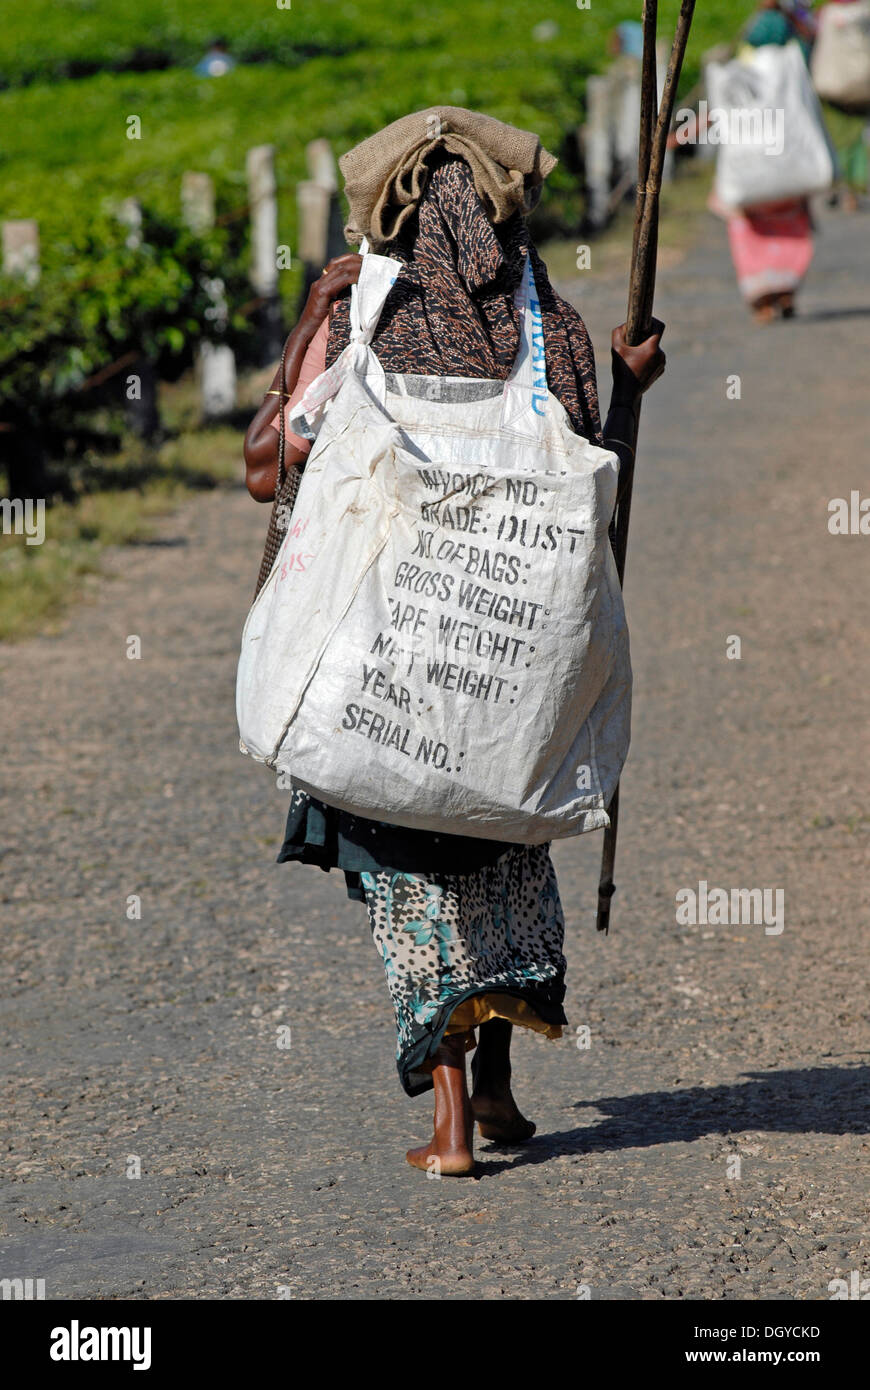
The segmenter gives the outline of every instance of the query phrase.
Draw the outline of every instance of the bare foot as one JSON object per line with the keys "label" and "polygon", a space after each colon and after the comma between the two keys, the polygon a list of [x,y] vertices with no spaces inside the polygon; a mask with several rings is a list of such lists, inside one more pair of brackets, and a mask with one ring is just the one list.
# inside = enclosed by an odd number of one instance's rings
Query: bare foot
{"label": "bare foot", "polygon": [[536,1125],[522,1116],[509,1089],[506,1094],[499,1096],[475,1092],[471,1099],[472,1112],[483,1138],[508,1144],[524,1143],[536,1133]]}
{"label": "bare foot", "polygon": [[761,326],[768,326],[774,323],[777,318],[777,309],[775,305],[771,303],[766,303],[754,307],[752,312],[755,323]]}
{"label": "bare foot", "polygon": [[440,1176],[459,1176],[470,1175],[474,1172],[475,1162],[471,1148],[463,1144],[455,1149],[447,1149],[440,1144],[434,1135],[432,1140],[428,1145],[406,1151],[406,1159],[410,1165],[427,1172]]}
{"label": "bare foot", "polygon": [[473,1139],[473,1122],[467,1089],[465,1066],[466,1037],[464,1033],[444,1038],[434,1057],[432,1071],[435,1099],[434,1133],[430,1144],[407,1151],[406,1158],[411,1166],[440,1176],[462,1176],[474,1173]]}
{"label": "bare foot", "polygon": [[471,1102],[472,1113],[483,1138],[507,1144],[522,1144],[535,1133],[536,1126],[522,1115],[513,1098],[510,1085],[511,1072],[510,1053],[512,1025],[504,1019],[494,1019],[480,1026],[479,1045],[472,1062],[472,1071],[474,1086]]}
{"label": "bare foot", "polygon": [[760,325],[770,325],[777,321],[779,314],[779,293],[771,293],[759,297],[750,304],[753,317],[756,323]]}

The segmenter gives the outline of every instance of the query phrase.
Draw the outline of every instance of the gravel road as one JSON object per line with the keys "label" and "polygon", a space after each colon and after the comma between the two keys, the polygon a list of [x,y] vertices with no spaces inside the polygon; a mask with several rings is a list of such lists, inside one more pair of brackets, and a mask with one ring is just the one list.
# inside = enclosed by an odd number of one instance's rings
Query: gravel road
{"label": "gravel road", "polygon": [[[396,1081],[392,1011],[362,908],[347,901],[341,876],[274,862],[287,803],[268,773],[237,753],[233,692],[239,636],[257,570],[266,517],[241,488],[200,498],[161,524],[158,541],[119,552],[59,635],[0,648],[3,715],[2,1037],[4,1047],[0,1277],[45,1278],[47,1298],[140,1299],[573,1299],[828,1299],[831,1279],[870,1275],[866,1238],[870,1039],[866,1017],[868,834],[867,719],[870,537],[829,534],[828,500],[868,489],[870,314],[866,216],[827,215],[798,321],[754,329],[737,298],[723,227],[710,221],[703,243],[661,275],[657,311],[668,323],[669,373],[645,404],[626,584],[636,678],[634,744],[624,780],[617,897],[610,937],[596,936],[593,905],[600,834],[555,847],[567,922],[569,1034],[559,1044],[525,1033],[514,1043],[516,1093],[539,1133],[523,1151],[479,1144],[479,1181],[432,1181],[404,1164],[404,1148],[429,1136],[430,1098],[407,1099]],[[783,928],[677,923],[676,894],[700,885],[784,892]],[[593,272],[565,286],[603,350],[624,312],[624,287]],[[127,659],[128,636],[141,637],[141,660]]]}

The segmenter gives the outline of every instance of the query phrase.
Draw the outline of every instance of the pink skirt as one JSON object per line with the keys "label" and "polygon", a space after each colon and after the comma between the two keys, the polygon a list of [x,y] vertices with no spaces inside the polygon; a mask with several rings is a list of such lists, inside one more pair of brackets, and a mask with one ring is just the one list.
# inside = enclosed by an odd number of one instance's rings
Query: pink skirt
{"label": "pink skirt", "polygon": [[733,215],[728,222],[730,246],[741,293],[748,302],[754,303],[766,295],[793,292],[799,285],[809,269],[813,255],[812,225],[806,203],[800,200],[768,210],[752,209]]}

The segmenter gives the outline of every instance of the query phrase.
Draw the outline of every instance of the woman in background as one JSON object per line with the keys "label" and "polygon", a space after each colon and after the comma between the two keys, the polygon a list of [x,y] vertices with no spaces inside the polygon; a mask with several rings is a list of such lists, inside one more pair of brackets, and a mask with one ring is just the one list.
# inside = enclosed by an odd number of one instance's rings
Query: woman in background
{"label": "woman in background", "polygon": [[[740,290],[758,324],[767,325],[779,318],[794,317],[796,293],[810,267],[814,253],[812,220],[807,198],[798,198],[771,206],[746,209],[728,216],[729,243]],[[744,35],[744,43],[753,49],[772,44],[783,46],[797,37],[807,57],[814,31],[811,15],[792,0],[763,0],[759,11],[750,21]]]}
{"label": "woman in background", "polygon": [[[870,109],[857,110],[830,104],[825,112],[839,160],[841,177],[838,189],[831,202],[838,202],[841,210],[855,214],[860,208],[860,195],[866,195],[870,181]],[[819,27],[824,23],[824,10],[850,6],[853,0],[828,0],[828,4],[822,7],[819,16]]]}

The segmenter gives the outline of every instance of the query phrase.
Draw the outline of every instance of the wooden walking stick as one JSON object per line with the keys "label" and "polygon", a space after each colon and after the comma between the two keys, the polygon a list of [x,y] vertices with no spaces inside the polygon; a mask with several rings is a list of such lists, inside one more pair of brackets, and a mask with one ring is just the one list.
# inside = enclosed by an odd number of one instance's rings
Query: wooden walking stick
{"label": "wooden walking stick", "polygon": [[[628,346],[637,346],[651,336],[657,260],[659,201],[667,141],[695,6],[695,0],[683,0],[670,59],[660,107],[658,103],[656,55],[657,0],[644,0],[643,23],[644,35],[638,175],[629,297],[625,336]],[[634,422],[631,459],[621,470],[617,503],[611,527],[611,540],[621,586],[624,577],[633,484],[634,458],[639,429],[640,400]],[[598,894],[597,931],[608,932],[611,902],[615,890],[614,873],[618,828],[619,790],[618,783],[607,811],[611,822],[605,832]]]}

